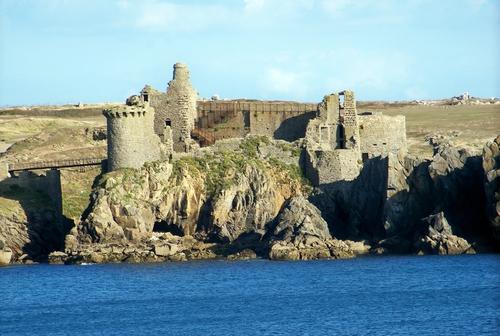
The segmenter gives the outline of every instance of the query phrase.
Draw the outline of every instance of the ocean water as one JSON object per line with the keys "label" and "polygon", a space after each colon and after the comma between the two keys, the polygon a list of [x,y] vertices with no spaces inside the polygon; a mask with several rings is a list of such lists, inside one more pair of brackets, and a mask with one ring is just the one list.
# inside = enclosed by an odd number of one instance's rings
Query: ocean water
{"label": "ocean water", "polygon": [[153,264],[124,264],[73,266],[40,265],[30,266],[12,266],[0,268],[0,335],[290,335],[500,335],[500,255],[465,255],[464,256],[372,257],[344,260],[293,262],[273,262],[265,260],[245,261],[213,261]]}

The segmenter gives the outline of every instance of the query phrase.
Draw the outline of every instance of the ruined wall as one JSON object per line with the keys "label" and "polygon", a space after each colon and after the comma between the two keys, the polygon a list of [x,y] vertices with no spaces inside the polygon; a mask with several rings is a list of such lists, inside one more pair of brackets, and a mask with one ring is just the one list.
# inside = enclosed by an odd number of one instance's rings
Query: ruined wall
{"label": "ruined wall", "polygon": [[21,171],[13,173],[13,176],[1,180],[1,185],[3,188],[15,186],[28,190],[39,190],[45,192],[54,204],[57,214],[62,214],[62,199],[61,186],[60,171],[57,169],[49,169],[47,170]]}
{"label": "ruined wall", "polygon": [[406,135],[405,116],[386,116],[380,113],[374,113],[366,112],[359,115],[359,125],[360,149],[362,153],[367,153],[369,158],[380,155],[384,156],[390,153],[397,154],[400,150],[406,153],[407,149]]}
{"label": "ruined wall", "polygon": [[352,91],[347,90],[343,92],[344,100],[344,105],[341,111],[344,136],[343,144],[342,148],[350,148],[359,150],[360,146],[360,140],[359,127],[355,101],[354,94]]}
{"label": "ruined wall", "polygon": [[331,124],[323,122],[319,119],[315,119],[310,121],[307,127],[306,135],[307,145],[309,149],[318,150],[333,150],[339,148],[339,140],[341,137],[341,129],[340,125],[335,123]]}
{"label": "ruined wall", "polygon": [[249,123],[248,116],[249,112],[241,110],[239,101],[198,101],[197,106],[197,116],[196,127],[212,133],[210,134],[217,140],[229,138],[237,138],[242,137],[249,133]]}
{"label": "ruined wall", "polygon": [[[306,134],[306,147],[305,168],[306,176],[317,186],[329,184],[340,181],[351,181],[357,177],[362,166],[361,153],[359,149],[359,142],[358,123],[354,96],[351,91],[345,91],[338,94],[327,95],[318,106],[317,117],[309,121]],[[339,96],[344,96],[344,103],[342,104]]]}
{"label": "ruined wall", "polygon": [[163,135],[164,128],[168,123],[171,127],[174,150],[182,152],[188,151],[191,144],[191,131],[194,129],[195,121],[197,117],[197,93],[190,81],[190,77],[188,68],[185,64],[179,63],[174,64],[173,79],[168,83],[168,87],[165,94],[147,87],[141,92],[144,101],[146,99],[155,110],[154,127],[154,132],[159,135]]}
{"label": "ruined wall", "polygon": [[197,127],[212,132],[215,138],[219,139],[244,136],[247,134],[266,135],[278,139],[292,141],[305,136],[305,130],[308,121],[316,116],[317,104],[275,101],[229,100],[231,101],[199,101],[197,107],[198,112]]}
{"label": "ruined wall", "polygon": [[350,181],[355,179],[359,174],[362,166],[361,163],[359,151],[351,149],[338,149],[334,150],[321,150],[317,151],[307,150],[306,153],[305,168],[306,176],[312,181],[313,185],[319,186],[341,181]]}
{"label": "ruined wall", "polygon": [[342,138],[343,136],[342,131],[343,129],[339,119],[339,98],[337,94],[326,95],[318,107],[316,117],[308,122],[306,130],[306,140],[308,149],[313,150],[333,150],[341,147]]}
{"label": "ruined wall", "polygon": [[292,141],[305,136],[305,130],[307,125],[307,121],[315,116],[317,108],[317,104],[313,104],[289,102],[256,102],[250,105],[250,134],[265,135],[283,140]]}
{"label": "ruined wall", "polygon": [[108,159],[108,171],[112,171],[121,168],[139,168],[146,162],[160,159],[160,139],[153,133],[153,123],[154,111],[147,102],[142,104],[131,106],[118,106],[102,111],[107,119]]}

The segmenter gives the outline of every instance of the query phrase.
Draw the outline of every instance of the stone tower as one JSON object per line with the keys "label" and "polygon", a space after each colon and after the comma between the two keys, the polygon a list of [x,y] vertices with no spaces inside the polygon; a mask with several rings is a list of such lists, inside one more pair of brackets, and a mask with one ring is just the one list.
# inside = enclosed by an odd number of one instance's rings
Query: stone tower
{"label": "stone tower", "polygon": [[107,120],[108,163],[107,164],[108,172],[123,168],[141,168],[145,162],[160,160],[160,140],[158,136],[154,134],[153,127],[154,109],[146,102],[141,101],[138,96],[133,96],[127,100],[127,105],[116,106],[102,111]]}
{"label": "stone tower", "polygon": [[168,84],[166,94],[156,95],[152,95],[151,104],[156,110],[154,125],[155,134],[163,135],[166,126],[170,126],[172,133],[173,146],[175,151],[180,152],[184,152],[189,151],[194,142],[191,138],[191,132],[194,128],[195,122],[197,115],[196,107],[197,101],[197,93],[190,81],[190,76],[188,66],[182,63],[175,63],[173,73],[173,78]]}
{"label": "stone tower", "polygon": [[356,108],[356,104],[354,95],[353,91],[345,90],[339,94],[344,96],[344,102],[343,107],[341,110],[341,116],[343,127],[343,144],[342,148],[360,150],[360,145],[359,126]]}
{"label": "stone tower", "polygon": [[315,186],[326,185],[340,181],[351,181],[359,175],[362,162],[360,148],[359,126],[353,91],[346,90],[339,93],[335,93],[325,96],[323,100],[319,105],[316,118],[309,120],[306,132],[306,150],[305,173]]}

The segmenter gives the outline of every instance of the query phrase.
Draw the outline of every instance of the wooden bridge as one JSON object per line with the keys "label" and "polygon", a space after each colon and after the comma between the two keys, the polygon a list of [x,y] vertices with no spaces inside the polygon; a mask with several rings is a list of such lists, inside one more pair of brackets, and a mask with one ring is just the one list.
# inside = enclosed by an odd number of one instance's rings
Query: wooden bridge
{"label": "wooden bridge", "polygon": [[50,169],[67,168],[74,167],[97,166],[102,165],[102,162],[108,158],[103,157],[98,158],[94,158],[72,159],[65,160],[43,161],[24,162],[10,163],[8,165],[8,169],[9,173],[18,171],[22,171],[42,169]]}
{"label": "wooden bridge", "polygon": [[201,147],[209,146],[210,145],[214,144],[216,139],[215,139],[214,135],[210,132],[205,131],[199,128],[196,128],[191,131],[191,136],[198,141]]}

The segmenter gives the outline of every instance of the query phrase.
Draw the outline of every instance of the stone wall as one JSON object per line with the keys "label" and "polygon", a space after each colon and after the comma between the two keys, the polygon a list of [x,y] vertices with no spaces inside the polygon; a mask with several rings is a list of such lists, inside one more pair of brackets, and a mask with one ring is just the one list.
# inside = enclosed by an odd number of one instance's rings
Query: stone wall
{"label": "stone wall", "polygon": [[315,117],[318,104],[276,101],[266,101],[232,100],[224,101],[198,101],[197,107],[198,115],[196,127],[212,132],[215,139],[221,139],[235,137],[240,137],[250,134],[266,135],[278,139],[293,141],[305,136],[305,131],[308,120]]}
{"label": "stone wall", "polygon": [[1,186],[4,188],[10,188],[13,186],[28,190],[39,190],[45,192],[54,204],[56,208],[56,213],[61,214],[62,212],[62,197],[61,186],[60,171],[57,169],[50,169],[48,170],[22,171],[13,173],[13,176],[1,180]]}
{"label": "stone wall", "polygon": [[340,123],[339,116],[339,98],[337,94],[326,95],[318,107],[316,117],[308,122],[306,133],[307,147],[311,150],[333,150],[341,147],[341,143],[343,127]]}
{"label": "stone wall", "polygon": [[386,116],[379,113],[374,113],[366,112],[359,115],[359,125],[360,147],[362,153],[367,153],[369,158],[380,155],[384,156],[390,153],[398,154],[398,151],[406,152],[407,148],[405,118],[404,116]]}
{"label": "stone wall", "polygon": [[[338,94],[334,93],[326,96],[318,106],[317,117],[309,121],[306,134],[306,151],[305,170],[306,174],[315,186],[326,185],[340,181],[351,181],[357,177],[362,166],[361,153],[359,149],[359,135],[357,114],[354,95],[351,91],[344,91]],[[341,99],[342,95],[344,99],[343,105]]]}
{"label": "stone wall", "polygon": [[234,100],[230,101],[197,101],[197,116],[196,127],[202,129],[211,133],[215,140],[231,138],[240,138],[249,133],[249,112],[241,110],[241,107],[239,101]]}
{"label": "stone wall", "polygon": [[361,168],[362,167],[360,158],[359,151],[351,149],[338,149],[332,150],[306,151],[306,167],[305,165],[306,174],[315,186],[325,185],[340,181],[352,181],[358,176]]}
{"label": "stone wall", "polygon": [[154,111],[147,102],[142,104],[130,106],[118,106],[102,111],[107,119],[108,159],[108,171],[112,171],[121,168],[140,168],[145,162],[154,161],[160,159],[160,141],[153,131],[153,123]]}
{"label": "stone wall", "polygon": [[342,92],[344,99],[344,103],[343,107],[341,111],[342,115],[342,121],[344,133],[344,136],[342,148],[350,148],[359,150],[360,146],[360,140],[358,118],[356,108],[356,104],[353,92],[348,90]]}
{"label": "stone wall", "polygon": [[317,108],[317,104],[313,104],[289,102],[257,102],[250,105],[250,134],[265,135],[279,139],[292,141],[305,136],[305,132],[307,121],[315,116]]}
{"label": "stone wall", "polygon": [[190,81],[189,71],[186,65],[181,63],[174,64],[173,79],[168,83],[168,87],[165,94],[146,86],[141,92],[142,99],[149,102],[151,106],[155,109],[154,128],[155,133],[159,135],[163,135],[165,125],[171,126],[173,143],[174,150],[184,152],[190,150],[191,140],[191,132],[194,128],[197,115],[196,103],[197,101],[197,93]]}

